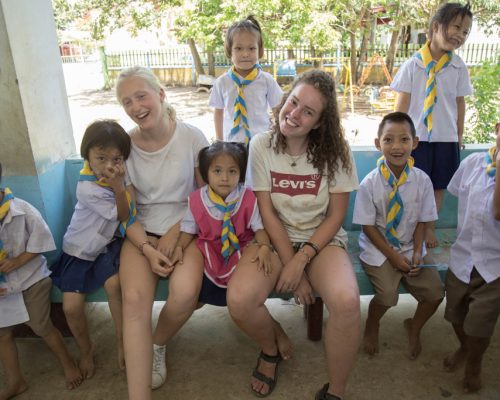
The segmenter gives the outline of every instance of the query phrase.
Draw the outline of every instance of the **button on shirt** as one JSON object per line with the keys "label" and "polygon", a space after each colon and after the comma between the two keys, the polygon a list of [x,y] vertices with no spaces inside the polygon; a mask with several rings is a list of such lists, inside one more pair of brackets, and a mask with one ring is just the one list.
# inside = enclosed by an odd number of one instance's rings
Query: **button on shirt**
{"label": "button on shirt", "polygon": [[[417,223],[437,220],[437,212],[432,184],[429,177],[421,170],[414,167],[409,174],[406,182],[398,188],[404,207],[402,219],[397,229],[398,237],[401,245],[400,249],[394,248],[402,255],[410,259],[413,255],[413,237]],[[371,171],[363,180],[356,195],[353,218],[354,223],[362,225],[375,226],[380,233],[385,237],[388,198],[392,188],[377,168]],[[360,256],[361,260],[371,266],[381,266],[387,258],[370,240],[362,231],[359,236]],[[424,244],[421,255],[425,256],[426,252]]]}
{"label": "button on shirt", "polygon": [[466,283],[470,282],[471,271],[474,266],[484,280],[489,283],[500,277],[500,221],[495,220],[493,213],[493,199],[495,184],[495,179],[486,174],[486,166],[485,153],[474,153],[463,160],[448,186],[448,191],[458,198],[458,209],[457,238],[450,251],[450,268],[458,279]]}
{"label": "button on shirt", "polygon": [[5,275],[7,282],[2,285],[7,287],[7,293],[19,293],[27,289],[39,281],[50,275],[45,257],[39,253],[55,250],[56,248],[52,235],[47,225],[38,211],[31,205],[22,199],[14,198],[10,205],[10,209],[0,226],[0,238],[2,241],[9,258],[14,258],[25,252],[34,253],[39,254],[22,266],[11,272]]}

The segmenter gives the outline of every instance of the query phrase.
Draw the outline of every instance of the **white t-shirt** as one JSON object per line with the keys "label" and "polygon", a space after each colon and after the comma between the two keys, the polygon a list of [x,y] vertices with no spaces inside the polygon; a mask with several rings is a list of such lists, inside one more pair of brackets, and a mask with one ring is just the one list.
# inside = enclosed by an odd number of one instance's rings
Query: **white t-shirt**
{"label": "white t-shirt", "polygon": [[[392,247],[411,261],[413,254],[413,237],[417,223],[437,220],[438,216],[434,196],[433,187],[429,177],[421,170],[414,167],[409,174],[406,182],[398,188],[405,209],[397,229],[398,236],[401,245],[400,249]],[[377,167],[369,173],[362,181],[356,196],[353,217],[353,223],[362,225],[375,226],[380,233],[385,237],[388,198],[392,188],[384,178]],[[370,240],[362,231],[359,236],[360,256],[361,260],[372,266],[381,266],[387,258]],[[422,255],[427,254],[424,243]]]}
{"label": "white t-shirt", "polygon": [[[472,88],[467,68],[464,62],[458,55],[454,54],[449,65],[436,74],[437,101],[434,106],[433,113],[433,130],[431,142],[458,142],[457,119],[457,109],[456,98],[472,94]],[[411,98],[408,113],[415,124],[417,135],[421,141],[428,141],[428,133],[423,118],[426,82],[428,78],[422,60],[416,57],[410,57],[399,69],[390,87],[398,92],[411,93]]]}
{"label": "white t-shirt", "polygon": [[[270,192],[272,203],[289,236],[290,242],[303,242],[309,240],[312,235],[325,218],[329,204],[329,193],[341,193],[350,192],[358,188],[358,180],[355,165],[351,155],[352,169],[350,175],[340,168],[335,176],[335,182],[328,183],[326,175],[319,175],[317,169],[307,162],[306,154],[296,159],[282,153],[276,154],[269,144],[272,133],[268,132],[257,136],[250,142],[249,165],[246,184],[255,191],[265,191]],[[342,226],[334,238],[347,245],[347,235]],[[292,161],[297,165],[291,166]]]}
{"label": "white t-shirt", "polygon": [[63,250],[66,254],[86,260],[90,261],[94,261],[98,255],[106,250],[106,246],[110,243],[113,238],[119,224],[117,213],[115,194],[110,188],[102,187],[91,181],[80,181],[77,185],[76,196],[78,200],[71,220],[63,239]]}
{"label": "white t-shirt", "polygon": [[447,189],[453,195],[458,197],[458,209],[457,238],[450,251],[450,268],[457,278],[466,283],[470,282],[471,271],[474,266],[484,280],[489,283],[500,278],[500,222],[493,217],[493,200],[495,185],[495,179],[486,174],[486,167],[485,152],[472,154],[463,160],[450,182]]}
{"label": "white t-shirt", "polygon": [[[247,111],[249,127],[252,137],[257,134],[270,130],[270,110],[278,105],[281,100],[283,93],[278,84],[270,74],[261,70],[254,81],[243,89]],[[234,104],[237,94],[236,85],[226,72],[215,81],[209,100],[209,106],[219,109],[224,109],[223,127],[224,141],[244,142],[246,137],[244,130],[240,124],[240,129],[237,134],[230,136],[230,132],[233,126]]]}
{"label": "white t-shirt", "polygon": [[197,157],[200,150],[208,145],[208,141],[202,132],[197,128],[181,121],[177,121],[175,132],[167,145],[155,152],[147,152],[139,148],[132,142],[131,154],[126,162],[128,176],[136,191],[137,218],[146,231],[159,235],[163,235],[182,218],[187,208],[188,195],[196,188],[194,170],[198,165]]}

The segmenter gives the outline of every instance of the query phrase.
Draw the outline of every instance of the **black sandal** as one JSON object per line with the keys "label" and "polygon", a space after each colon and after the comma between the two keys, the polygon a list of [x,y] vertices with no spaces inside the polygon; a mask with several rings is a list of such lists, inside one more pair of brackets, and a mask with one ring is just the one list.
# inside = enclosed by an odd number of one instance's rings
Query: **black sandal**
{"label": "black sandal", "polygon": [[335,395],[328,393],[329,384],[327,383],[316,393],[315,400],[342,400],[341,398]]}
{"label": "black sandal", "polygon": [[[256,367],[253,371],[252,376],[258,380],[268,385],[269,389],[267,393],[263,394],[254,390],[252,386],[251,387],[252,391],[256,396],[261,398],[269,396],[273,391],[276,385],[277,381],[277,375],[279,362],[283,359],[280,354],[273,356],[268,355],[261,351],[258,358]],[[274,378],[269,377],[265,375],[258,371],[261,359],[269,363],[276,364],[274,374]]]}

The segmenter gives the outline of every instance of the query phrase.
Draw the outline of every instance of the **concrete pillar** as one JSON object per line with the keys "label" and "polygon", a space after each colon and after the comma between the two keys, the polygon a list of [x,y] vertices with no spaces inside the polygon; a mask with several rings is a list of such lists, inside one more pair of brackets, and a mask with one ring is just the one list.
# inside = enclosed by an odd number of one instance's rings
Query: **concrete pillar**
{"label": "concrete pillar", "polygon": [[65,228],[65,222],[72,211],[67,209],[69,204],[64,166],[66,158],[75,152],[75,148],[61,61],[59,53],[51,0],[0,0],[0,161],[3,165],[3,174],[2,185],[11,187],[15,196],[25,199],[39,209],[51,228],[58,244]]}

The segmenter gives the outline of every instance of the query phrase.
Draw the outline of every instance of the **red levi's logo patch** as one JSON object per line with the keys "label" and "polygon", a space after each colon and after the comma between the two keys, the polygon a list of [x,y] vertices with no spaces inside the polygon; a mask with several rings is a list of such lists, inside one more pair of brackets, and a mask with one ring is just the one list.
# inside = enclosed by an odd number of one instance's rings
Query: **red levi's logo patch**
{"label": "red levi's logo patch", "polygon": [[285,174],[271,171],[271,193],[281,193],[292,196],[308,194],[317,195],[320,187],[322,176],[318,174],[301,175],[289,174]]}

